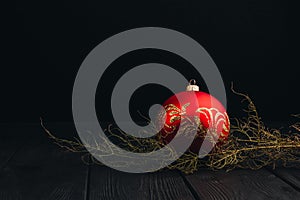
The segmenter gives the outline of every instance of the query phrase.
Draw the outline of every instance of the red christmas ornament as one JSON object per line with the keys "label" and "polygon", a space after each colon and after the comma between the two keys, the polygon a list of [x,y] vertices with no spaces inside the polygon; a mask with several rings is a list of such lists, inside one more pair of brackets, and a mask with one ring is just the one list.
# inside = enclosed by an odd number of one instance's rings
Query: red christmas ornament
{"label": "red christmas ornament", "polygon": [[[199,125],[199,129],[197,132],[197,136],[194,140],[190,147],[190,150],[195,153],[198,153],[200,148],[203,141],[203,133],[207,133],[209,131],[217,136],[219,140],[219,145],[222,141],[226,140],[229,134],[230,126],[230,122],[226,110],[222,104],[215,98],[207,93],[199,91],[199,87],[195,84],[195,80],[191,80],[189,85],[187,86],[187,90],[172,96],[164,102],[163,106],[165,109],[165,121],[162,129],[160,133],[161,138],[165,144],[169,143],[175,136],[179,128],[179,124],[188,119],[193,121]],[[181,106],[178,100],[179,98],[182,101]]]}

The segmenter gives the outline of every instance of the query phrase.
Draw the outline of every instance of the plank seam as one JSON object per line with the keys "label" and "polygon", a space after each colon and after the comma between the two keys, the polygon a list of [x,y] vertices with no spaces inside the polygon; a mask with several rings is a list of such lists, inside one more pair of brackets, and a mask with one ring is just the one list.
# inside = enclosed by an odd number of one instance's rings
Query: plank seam
{"label": "plank seam", "polygon": [[201,199],[198,194],[197,192],[192,185],[187,179],[185,175],[181,172],[179,170],[178,174],[179,173],[187,187],[191,193],[195,200],[201,200]]}
{"label": "plank seam", "polygon": [[300,192],[300,188],[296,185],[280,175],[273,170],[272,170],[268,168],[266,168],[266,169],[280,179],[284,182],[289,185],[294,189],[299,192]]}
{"label": "plank seam", "polygon": [[84,200],[89,200],[90,196],[89,198],[90,184],[91,164],[91,155],[88,156],[87,172],[86,178],[85,181],[85,185]]}

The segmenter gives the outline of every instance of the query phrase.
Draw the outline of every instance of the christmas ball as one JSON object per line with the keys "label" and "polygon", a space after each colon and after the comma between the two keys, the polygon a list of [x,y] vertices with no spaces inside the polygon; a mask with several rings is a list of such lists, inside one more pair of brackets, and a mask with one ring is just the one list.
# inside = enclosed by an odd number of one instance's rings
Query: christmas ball
{"label": "christmas ball", "polygon": [[179,125],[182,126],[184,131],[185,125],[187,130],[185,134],[188,134],[188,129],[190,124],[197,124],[197,134],[194,140],[189,149],[191,152],[198,153],[205,136],[209,133],[211,137],[212,136],[217,138],[217,144],[221,144],[222,142],[226,140],[229,134],[230,126],[230,122],[226,110],[222,104],[214,97],[207,93],[199,91],[199,87],[195,84],[195,80],[191,80],[189,85],[187,86],[187,90],[172,96],[164,102],[163,106],[165,110],[159,118],[160,120],[164,118],[162,128],[159,133],[159,137],[164,144],[168,144],[175,136],[178,133]]}

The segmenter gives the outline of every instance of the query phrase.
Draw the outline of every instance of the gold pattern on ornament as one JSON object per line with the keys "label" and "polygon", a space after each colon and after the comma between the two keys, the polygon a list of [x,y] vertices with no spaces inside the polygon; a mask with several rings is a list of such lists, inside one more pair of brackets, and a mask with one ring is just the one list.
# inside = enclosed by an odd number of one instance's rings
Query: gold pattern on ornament
{"label": "gold pattern on ornament", "polygon": [[[217,132],[217,128],[220,123],[223,123],[222,129],[227,132],[229,131],[225,124],[225,123],[229,122],[227,113],[226,112],[222,113],[217,109],[215,108],[211,108],[201,107],[195,110],[197,112],[204,115],[208,122],[210,131],[215,133]],[[190,104],[191,103],[187,103],[182,106],[182,109],[178,108],[177,106],[173,104],[169,104],[164,107],[166,112],[169,111],[168,115],[171,116],[169,122],[169,123],[173,123],[176,121],[181,120],[181,119],[186,113],[187,108]],[[170,131],[166,130],[166,128],[164,128],[164,132],[171,133],[176,130],[176,126],[174,125],[169,125],[165,122],[165,127],[169,128],[167,129],[173,129]],[[198,127],[203,129],[204,128],[199,117],[195,117],[195,122],[200,126]],[[223,132],[222,134],[221,132],[222,136],[224,136]]]}
{"label": "gold pattern on ornament", "polygon": [[176,106],[173,104],[169,104],[165,106],[164,107],[166,112],[170,110],[174,110],[178,112],[180,112],[180,109]]}
{"label": "gold pattern on ornament", "polygon": [[[165,112],[164,111],[165,115],[169,110],[170,112],[168,114],[170,117],[169,123],[174,123],[176,121],[181,120],[182,114],[183,116],[186,112],[186,109],[190,104],[191,103],[187,103],[182,106],[182,109],[178,108],[177,106],[173,104],[169,104],[164,106]],[[176,126],[174,125],[168,125],[166,122],[163,129],[168,136],[168,134],[172,134],[176,129]],[[171,129],[171,131],[166,130],[165,126],[166,127],[169,129]]]}
{"label": "gold pattern on ornament", "polygon": [[196,112],[197,112],[204,115],[205,116],[207,120],[209,125],[209,129],[211,129],[216,131],[219,124],[222,123],[223,123],[223,129],[226,128],[224,125],[226,122],[227,121],[229,121],[228,118],[226,111],[224,114],[219,111],[218,109],[214,108],[209,108],[201,107],[196,110]]}

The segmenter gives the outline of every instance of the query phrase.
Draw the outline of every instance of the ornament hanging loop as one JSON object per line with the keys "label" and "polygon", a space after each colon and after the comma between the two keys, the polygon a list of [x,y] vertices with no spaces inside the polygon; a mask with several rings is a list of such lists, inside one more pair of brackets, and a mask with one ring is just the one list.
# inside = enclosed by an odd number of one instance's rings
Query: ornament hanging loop
{"label": "ornament hanging loop", "polygon": [[191,79],[189,82],[189,85],[196,85],[196,80],[195,79]]}
{"label": "ornament hanging loop", "polygon": [[186,88],[186,91],[199,91],[199,86],[196,85],[196,80],[195,79],[191,79],[189,82],[189,84]]}

